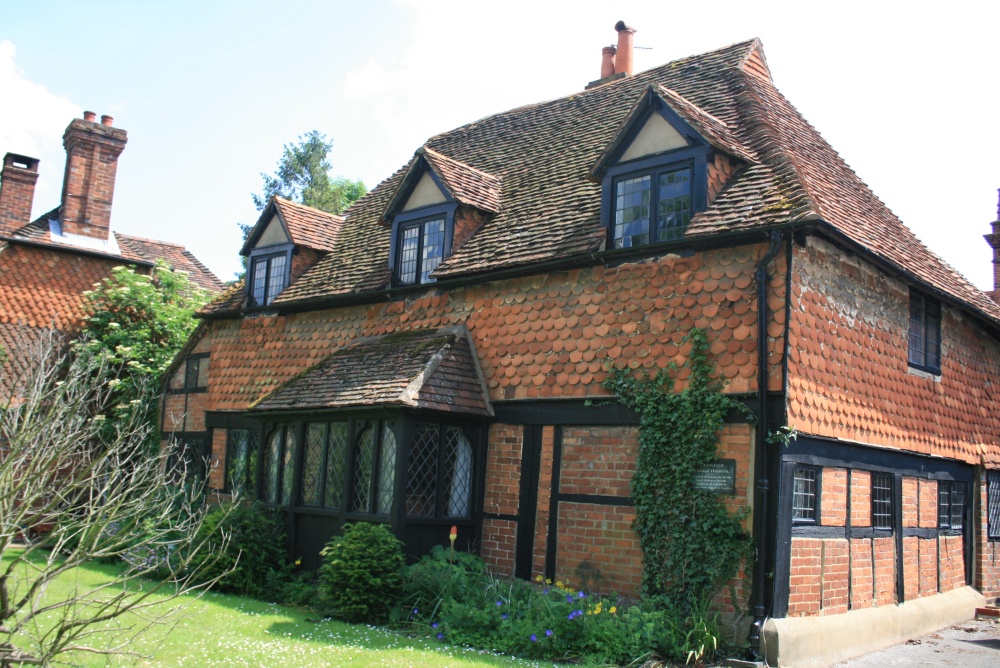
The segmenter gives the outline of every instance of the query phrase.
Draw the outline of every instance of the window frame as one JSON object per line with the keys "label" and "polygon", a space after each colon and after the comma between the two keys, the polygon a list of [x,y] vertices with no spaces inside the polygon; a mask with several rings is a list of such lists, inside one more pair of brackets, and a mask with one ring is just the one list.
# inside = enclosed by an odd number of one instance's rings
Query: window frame
{"label": "window frame", "polygon": [[[939,480],[937,485],[938,489],[938,528],[955,531],[963,531],[966,523],[965,513],[966,513],[967,486],[964,482]],[[961,504],[957,516],[959,518],[957,526],[955,522],[956,517],[954,495],[957,490],[961,495]],[[942,497],[945,492],[948,496],[948,500],[942,503]],[[943,515],[942,508],[947,505],[947,512]]]}
{"label": "window frame", "polygon": [[[260,446],[260,431],[255,428],[238,427],[226,430],[225,461],[223,485],[222,492],[227,493],[242,493],[257,496],[257,483],[259,479],[258,470],[259,460],[262,450]],[[235,462],[233,437],[235,432],[246,432],[247,444],[245,456],[247,460],[244,465],[244,479],[240,488],[236,489],[232,484],[233,467]],[[249,457],[251,450],[255,456]]]}
{"label": "window frame", "polygon": [[[426,281],[421,281],[424,243],[424,224],[440,219],[444,219],[444,236],[441,258],[443,263],[451,255],[454,232],[454,220],[458,205],[454,201],[401,212],[395,215],[392,224],[389,264],[392,276],[391,285],[395,287],[412,287],[432,284],[437,280],[431,277]],[[401,279],[401,270],[403,235],[405,231],[419,226],[420,230],[417,251],[417,263],[414,281],[404,283]]]}
{"label": "window frame", "polygon": [[[412,421],[406,452],[407,466],[405,474],[404,505],[407,521],[458,520],[472,520],[476,481],[477,454],[475,434],[469,434],[473,429],[465,424],[432,419],[417,419]],[[415,492],[410,485],[415,477],[412,470],[414,448],[421,428],[428,426],[437,427],[437,437],[434,446],[434,504],[430,514],[421,514],[411,513],[411,497]],[[467,515],[449,514],[448,509],[448,499],[453,489],[454,478],[446,484],[448,454],[446,446],[448,429],[458,430],[470,448],[470,458],[468,464],[468,497],[465,502],[467,509]]]}
{"label": "window frame", "polygon": [[987,498],[986,502],[987,510],[987,539],[991,541],[996,541],[1000,540],[1000,471],[992,470],[985,471],[986,477],[986,486]]}
{"label": "window frame", "polygon": [[[267,308],[289,285],[294,244],[284,244],[253,249],[248,256],[246,272],[246,291],[248,308]],[[273,267],[272,262],[279,257],[284,257],[285,261],[283,272],[283,281],[280,289],[268,298],[268,290],[271,284],[273,276],[272,271]],[[260,262],[267,262],[263,281],[264,285],[264,303],[257,303],[254,294],[256,284],[254,280],[255,272],[255,266]]]}
{"label": "window frame", "polygon": [[[871,515],[871,528],[876,531],[893,531],[895,524],[894,514],[895,510],[895,477],[893,473],[881,471],[870,471],[870,493]],[[879,503],[887,504],[887,513],[876,513],[876,505]],[[888,517],[887,525],[877,524],[876,517]],[[876,485],[877,481],[887,481],[887,486]],[[876,489],[885,491],[885,499],[882,494],[876,495]]]}
{"label": "window frame", "polygon": [[[909,367],[935,375],[941,375],[942,347],[942,334],[943,306],[940,300],[928,296],[918,291],[911,289],[909,295],[907,350],[907,361]],[[932,329],[937,332],[933,351],[927,350],[928,332]],[[924,350],[916,350],[914,346],[916,336],[924,343]],[[918,305],[920,321],[914,320],[915,306]],[[936,316],[928,312],[936,309]],[[915,327],[919,327],[922,331],[915,331]]]}
{"label": "window frame", "polygon": [[[179,388],[172,390],[172,393],[178,394],[195,393],[203,393],[208,391],[207,380],[205,385],[198,385],[198,379],[201,374],[201,366],[202,360],[210,360],[210,353],[195,353],[187,356],[184,361],[184,375],[183,382]],[[196,362],[196,370],[194,380],[194,384],[191,384],[191,370],[192,362]]]}
{"label": "window frame", "polygon": [[[793,468],[792,479],[792,521],[794,525],[816,525],[820,524],[821,510],[822,467],[796,463]],[[813,518],[797,518],[795,505],[796,497],[795,484],[798,478],[799,470],[804,471],[809,471],[815,474],[814,483],[813,506],[812,510],[813,514]]]}

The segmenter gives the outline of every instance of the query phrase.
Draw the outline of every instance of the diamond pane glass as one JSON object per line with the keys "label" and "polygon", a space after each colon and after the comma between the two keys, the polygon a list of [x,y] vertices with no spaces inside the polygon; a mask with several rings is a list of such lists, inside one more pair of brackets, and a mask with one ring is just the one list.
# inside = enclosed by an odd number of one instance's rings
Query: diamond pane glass
{"label": "diamond pane glass", "polygon": [[294,480],[294,474],[295,464],[294,459],[296,451],[297,440],[296,435],[297,431],[291,424],[285,428],[285,440],[282,465],[281,502],[284,505],[289,505],[292,500],[292,492]]}
{"label": "diamond pane glass", "polygon": [[250,431],[240,429],[228,430],[227,439],[226,466],[226,487],[230,492],[239,493],[246,491],[248,479],[247,471],[249,462],[249,451]]}
{"label": "diamond pane glass", "polygon": [[359,512],[371,512],[371,490],[372,472],[375,456],[375,427],[369,422],[357,437],[357,443],[353,487],[353,497],[352,509]]}
{"label": "diamond pane glass", "polygon": [[324,507],[339,509],[341,505],[347,461],[348,439],[348,430],[349,422],[330,422],[329,429],[327,457],[326,461],[324,503]]}
{"label": "diamond pane glass", "polygon": [[390,425],[386,424],[383,428],[380,450],[378,483],[377,490],[377,513],[382,514],[389,514],[392,508],[396,463],[396,437]]}
{"label": "diamond pane glass", "polygon": [[444,479],[447,496],[447,504],[446,515],[450,517],[470,517],[470,511],[472,470],[472,446],[460,428],[454,427],[448,427],[445,434],[444,453],[445,475]]}
{"label": "diamond pane glass", "polygon": [[323,453],[326,437],[326,423],[309,423],[306,427],[306,437],[303,455],[302,474],[300,498],[300,504],[307,506],[320,506],[321,485],[323,469]]}
{"label": "diamond pane glass", "polygon": [[618,181],[616,188],[614,243],[615,248],[626,248],[649,243],[650,193],[650,175],[637,178]]}
{"label": "diamond pane glass", "polygon": [[278,502],[278,489],[283,433],[283,429],[277,428],[272,431],[267,440],[264,462],[263,476],[264,480],[264,501],[272,504]]}
{"label": "diamond pane glass", "polygon": [[402,235],[402,242],[400,248],[400,258],[399,281],[403,284],[413,284],[416,280],[417,263],[420,227],[415,226],[403,230]]}
{"label": "diamond pane glass", "polygon": [[420,283],[426,283],[435,281],[428,275],[439,265],[443,258],[445,230],[445,219],[440,219],[424,223],[424,230]]}
{"label": "diamond pane glass", "polygon": [[662,174],[659,179],[657,237],[660,241],[682,237],[691,216],[690,171],[685,169],[679,171]]}
{"label": "diamond pane glass", "polygon": [[989,538],[1000,538],[1000,471],[987,471],[987,513],[988,517],[987,526],[987,534]]}
{"label": "diamond pane glass", "polygon": [[420,424],[417,429],[409,453],[407,484],[407,515],[415,517],[434,517],[437,502],[437,482],[439,429],[438,425]]}

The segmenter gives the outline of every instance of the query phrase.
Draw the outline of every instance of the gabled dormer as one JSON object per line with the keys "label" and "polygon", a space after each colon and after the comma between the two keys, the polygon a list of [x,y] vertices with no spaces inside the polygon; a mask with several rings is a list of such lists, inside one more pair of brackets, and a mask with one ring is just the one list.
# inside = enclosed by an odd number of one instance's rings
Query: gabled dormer
{"label": "gabled dormer", "polygon": [[670,89],[651,84],[645,89],[590,174],[591,179],[602,183],[602,223],[608,230],[608,248],[628,248],[682,238],[692,217],[706,209],[738,162],[755,162],[754,156],[745,149],[725,124]]}
{"label": "gabled dormer", "polygon": [[500,211],[501,194],[499,178],[453,159],[425,146],[416,152],[396,192],[383,213],[382,222],[392,228],[389,262],[393,286],[424,284],[434,282],[433,271],[476,232],[488,217]]}
{"label": "gabled dormer", "polygon": [[246,280],[247,306],[262,307],[271,304],[282,291],[324,255],[334,249],[335,240],[344,221],[343,217],[289,201],[275,196],[270,200],[245,241],[240,254],[248,258]]}

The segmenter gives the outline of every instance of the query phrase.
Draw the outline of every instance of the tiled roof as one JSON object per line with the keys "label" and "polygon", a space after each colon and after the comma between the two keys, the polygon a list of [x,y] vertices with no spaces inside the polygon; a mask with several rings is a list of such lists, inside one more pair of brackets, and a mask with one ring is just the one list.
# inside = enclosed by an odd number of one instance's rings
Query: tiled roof
{"label": "tiled roof", "polygon": [[318,410],[373,406],[399,406],[487,416],[492,414],[481,372],[468,332],[463,325],[438,330],[428,329],[395,333],[361,340],[332,354],[251,406],[255,411]]}
{"label": "tiled roof", "polygon": [[500,211],[501,193],[500,179],[493,175],[484,172],[441,154],[431,148],[423,147],[418,153],[424,157],[457,202],[488,212],[495,213]]}
{"label": "tiled roof", "polygon": [[272,200],[292,238],[293,243],[322,251],[332,251],[336,244],[337,234],[344,221],[343,216],[330,213],[274,196]]}
{"label": "tiled roof", "polygon": [[191,280],[200,287],[212,293],[218,293],[226,285],[182,245],[112,232],[120,254],[112,251],[111,246],[105,251],[92,248],[83,248],[54,240],[50,232],[50,219],[59,219],[61,208],[57,207],[14,232],[9,239],[15,242],[22,240],[36,244],[47,245],[67,251],[84,251],[106,256],[110,260],[122,260],[154,263],[158,258],[167,261],[173,269],[188,273]]}
{"label": "tiled roof", "polygon": [[[442,164],[445,159],[503,180],[502,207],[432,274],[439,279],[480,273],[580,255],[604,249],[606,234],[600,220],[601,187],[586,177],[609,147],[638,99],[651,87],[711,143],[749,162],[740,167],[707,209],[694,217],[685,236],[695,238],[727,231],[748,231],[802,221],[825,221],[830,228],[889,263],[1000,324],[1000,307],[922,244],[872,192],[773,86],[758,39],[680,60],[573,95],[496,114],[428,139],[423,152]],[[381,289],[390,285],[388,263],[390,231],[379,221],[406,175],[406,166],[352,206],[337,239],[337,251],[326,256],[277,298],[276,305]]]}

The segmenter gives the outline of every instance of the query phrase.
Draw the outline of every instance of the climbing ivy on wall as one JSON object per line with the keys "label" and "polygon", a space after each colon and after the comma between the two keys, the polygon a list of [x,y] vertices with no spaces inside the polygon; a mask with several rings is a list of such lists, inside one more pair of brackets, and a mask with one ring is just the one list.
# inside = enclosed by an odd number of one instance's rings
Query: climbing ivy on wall
{"label": "climbing ivy on wall", "polygon": [[750,556],[750,539],[741,526],[746,511],[731,513],[717,494],[693,489],[693,478],[697,469],[715,458],[718,433],[730,408],[742,405],[722,393],[723,385],[708,354],[706,331],[694,328],[687,336],[691,349],[686,365],[691,370],[685,389],[674,392],[677,368],[674,364],[652,375],[613,367],[603,383],[620,401],[640,415],[638,460],[631,488],[636,511],[635,528],[644,556],[643,594],[661,599],[668,605],[684,611],[707,600],[735,575],[742,559]]}

